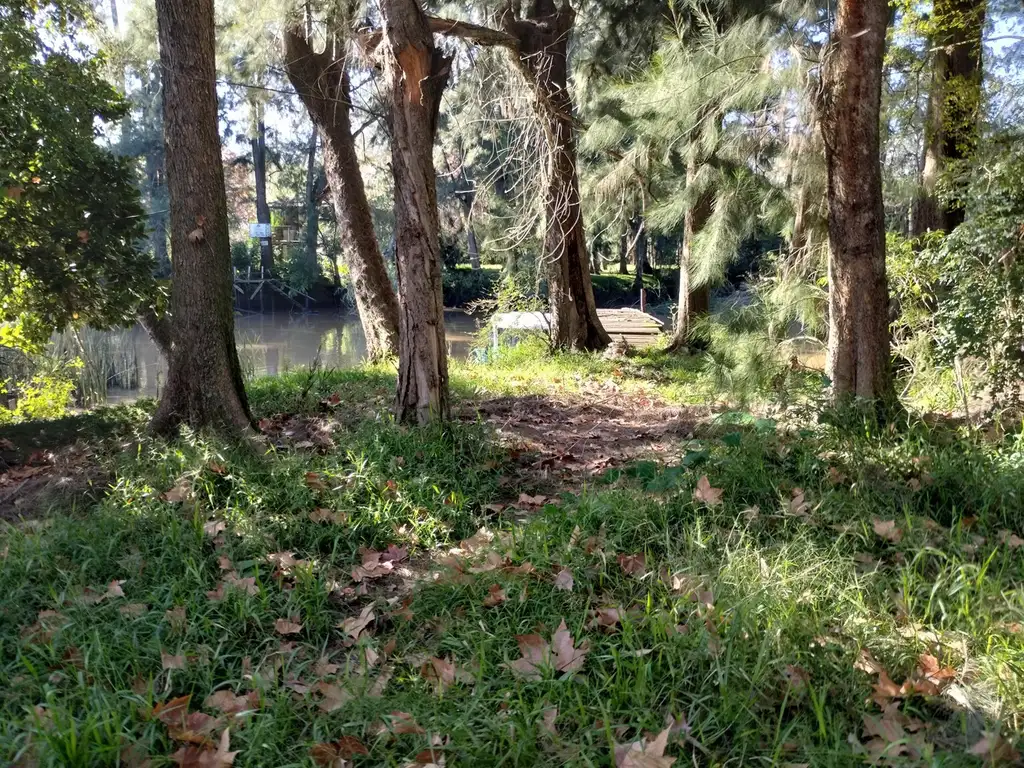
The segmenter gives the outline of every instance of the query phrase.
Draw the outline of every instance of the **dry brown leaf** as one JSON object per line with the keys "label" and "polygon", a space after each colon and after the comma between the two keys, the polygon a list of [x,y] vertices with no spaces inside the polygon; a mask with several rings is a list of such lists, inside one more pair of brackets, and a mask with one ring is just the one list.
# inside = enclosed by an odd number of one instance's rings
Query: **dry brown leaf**
{"label": "dry brown leaf", "polygon": [[297,621],[298,617],[290,617],[289,619],[279,618],[275,621],[275,630],[278,634],[285,635],[297,634],[301,632],[303,628],[302,624]]}
{"label": "dry brown leaf", "polygon": [[216,537],[226,529],[226,522],[222,520],[212,520],[205,523],[203,527],[204,534],[212,538]]}
{"label": "dry brown leaf", "polygon": [[969,754],[979,757],[988,765],[1016,765],[1021,756],[1011,742],[997,732],[984,732],[982,738],[968,750]]}
{"label": "dry brown leaf", "polygon": [[521,493],[517,503],[524,506],[531,507],[538,507],[542,506],[548,502],[548,497],[541,495],[532,496],[525,493]]}
{"label": "dry brown leaf", "polygon": [[181,477],[176,482],[174,486],[161,494],[161,499],[168,502],[174,503],[183,502],[189,498],[192,490],[190,477]]}
{"label": "dry brown leaf", "polygon": [[325,712],[332,712],[338,710],[352,698],[352,694],[344,687],[338,683],[330,683],[322,681],[311,687],[313,691],[323,696],[316,706]]}
{"label": "dry brown leaf", "polygon": [[121,606],[118,610],[121,615],[132,617],[138,617],[144,614],[148,610],[148,606],[146,604],[138,603],[132,603]]}
{"label": "dry brown leaf", "polygon": [[258,704],[258,694],[254,692],[245,696],[237,696],[231,691],[225,689],[212,694],[204,700],[203,706],[210,709],[216,709],[227,715],[233,715],[256,708],[255,704]]}
{"label": "dry brown leaf", "polygon": [[666,728],[651,741],[646,738],[624,745],[615,744],[614,755],[616,768],[669,768],[675,763],[676,758],[663,756],[667,746],[671,728]]}
{"label": "dry brown leaf", "polygon": [[295,566],[299,561],[295,559],[292,552],[275,552],[267,555],[266,560],[278,568],[283,570],[287,570]]}
{"label": "dry brown leaf", "polygon": [[369,750],[358,739],[352,736],[344,736],[340,739],[332,742],[316,744],[309,752],[315,763],[323,768],[343,768],[347,762],[357,755],[369,755]]}
{"label": "dry brown leaf", "polygon": [[559,735],[555,724],[558,716],[558,711],[557,707],[549,706],[542,711],[541,722],[541,729],[552,735]]}
{"label": "dry brown leaf", "polygon": [[339,665],[331,662],[327,656],[321,656],[319,660],[313,665],[313,674],[318,677],[325,677],[336,674],[339,668]]}
{"label": "dry brown leaf", "polygon": [[342,524],[347,522],[347,514],[344,512],[332,510],[328,508],[317,508],[309,513],[308,517],[312,522],[321,523],[325,523]]}
{"label": "dry brown leaf", "polygon": [[999,541],[1011,549],[1016,549],[1024,546],[1024,540],[1008,530],[1001,530],[999,533]]}
{"label": "dry brown leaf", "polygon": [[574,578],[571,570],[564,568],[557,573],[554,582],[555,589],[571,592],[573,591],[574,583]]}
{"label": "dry brown leaf", "polygon": [[641,553],[632,555],[619,554],[617,557],[618,564],[625,574],[638,577],[643,576],[646,572],[646,562],[645,555]]}
{"label": "dry brown leaf", "polygon": [[341,629],[354,640],[357,640],[370,624],[375,620],[374,605],[371,603],[365,607],[357,617],[349,617],[336,626]]}
{"label": "dry brown leaf", "polygon": [[709,506],[715,506],[722,503],[723,489],[712,487],[706,475],[704,475],[698,481],[693,494],[693,499]]}
{"label": "dry brown leaf", "polygon": [[898,543],[902,538],[903,534],[902,530],[898,528],[894,520],[884,520],[877,518],[873,518],[873,529],[876,535],[893,543]]}
{"label": "dry brown leaf", "polygon": [[411,714],[399,711],[392,711],[385,717],[385,726],[387,730],[396,735],[411,734],[421,735],[427,732],[419,725]]}
{"label": "dry brown leaf", "polygon": [[471,673],[458,667],[449,660],[436,657],[430,657],[420,667],[420,673],[423,678],[434,685],[438,693],[442,692],[451,685],[457,682],[474,683],[475,679]]}
{"label": "dry brown leaf", "polygon": [[185,606],[175,606],[177,607],[165,611],[165,617],[170,625],[172,631],[178,633],[184,633],[187,627],[186,610]]}
{"label": "dry brown leaf", "polygon": [[811,503],[806,499],[804,490],[800,488],[793,488],[790,499],[788,503],[789,513],[798,516],[803,517],[807,516]]}
{"label": "dry brown leaf", "polygon": [[483,603],[484,607],[494,607],[503,603],[508,599],[505,592],[499,584],[494,584],[489,589],[487,597],[484,598]]}
{"label": "dry brown leaf", "polygon": [[184,670],[186,667],[186,659],[184,655],[172,655],[162,651],[161,654],[161,664],[163,669],[168,670],[176,669],[179,670]]}
{"label": "dry brown leaf", "polygon": [[589,641],[584,640],[578,647],[574,646],[573,640],[563,618],[549,643],[540,636],[535,634],[516,636],[522,657],[506,665],[514,672],[527,679],[542,679],[544,668],[549,667],[559,672],[575,672],[583,667],[589,648]]}
{"label": "dry brown leaf", "polygon": [[218,745],[215,750],[208,747],[185,746],[170,756],[171,760],[183,768],[226,768],[233,765],[234,760],[238,753],[230,751],[229,734],[229,729],[225,728],[221,735]]}

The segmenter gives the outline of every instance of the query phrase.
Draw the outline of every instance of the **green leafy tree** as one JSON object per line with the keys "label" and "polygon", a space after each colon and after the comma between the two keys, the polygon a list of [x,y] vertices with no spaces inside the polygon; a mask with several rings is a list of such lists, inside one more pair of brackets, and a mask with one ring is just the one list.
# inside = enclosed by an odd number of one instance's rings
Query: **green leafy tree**
{"label": "green leafy tree", "polygon": [[125,103],[101,75],[102,58],[74,39],[88,24],[87,5],[73,1],[42,4],[28,0],[6,0],[0,7],[0,167],[0,319],[10,321],[27,314],[35,318],[29,325],[42,335],[76,322],[106,327],[132,322],[136,311],[153,300],[152,258],[139,246],[145,236],[143,212],[129,163],[99,144],[97,135],[125,115]]}

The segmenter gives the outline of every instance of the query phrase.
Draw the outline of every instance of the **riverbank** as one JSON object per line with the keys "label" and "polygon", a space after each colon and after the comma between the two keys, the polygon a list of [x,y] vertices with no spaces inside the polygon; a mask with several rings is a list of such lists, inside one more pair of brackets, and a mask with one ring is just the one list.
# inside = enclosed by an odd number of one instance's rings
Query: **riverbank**
{"label": "riverbank", "polygon": [[[257,451],[197,435],[170,444],[145,437],[146,403],[0,434],[5,460],[20,463],[0,476],[0,494],[61,468],[54,484],[87,466],[99,480],[50,497],[51,508],[23,503],[0,534],[5,621],[0,624],[0,763],[81,765],[177,761],[182,764],[254,765],[594,765],[749,764],[845,766],[865,761],[957,765],[1012,764],[1024,714],[1021,496],[1023,449],[1015,437],[992,441],[954,426],[913,423],[881,432],[852,415],[804,408],[773,419],[728,410],[694,361],[652,353],[615,361],[587,355],[547,357],[526,346],[489,365],[452,364],[458,419],[443,430],[398,428],[386,416],[395,380],[386,368],[289,373],[252,382],[249,393],[263,432]],[[43,426],[65,443],[39,444]]]}

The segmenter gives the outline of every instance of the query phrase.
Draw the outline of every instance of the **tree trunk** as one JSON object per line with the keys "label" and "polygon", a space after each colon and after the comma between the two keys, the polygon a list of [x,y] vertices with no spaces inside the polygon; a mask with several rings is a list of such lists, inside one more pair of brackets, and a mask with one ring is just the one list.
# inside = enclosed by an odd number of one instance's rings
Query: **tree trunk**
{"label": "tree trunk", "polygon": [[319,267],[317,252],[319,217],[318,192],[318,176],[316,170],[316,156],[318,140],[317,128],[314,126],[308,145],[307,162],[306,195],[306,213],[305,250],[307,271],[311,280],[315,280],[318,275]]}
{"label": "tree trunk", "polygon": [[826,364],[836,400],[856,397],[888,403],[894,399],[890,359],[889,307],[885,258],[885,236],[880,157],[880,103],[885,40],[889,17],[887,0],[840,0],[832,42],[823,59],[820,118],[825,150],[828,181],[828,212],[830,251],[828,268],[830,329]]}
{"label": "tree trunk", "polygon": [[646,223],[643,216],[636,216],[633,224],[634,232],[634,247],[635,259],[634,290],[638,291],[643,288],[643,276],[646,269],[648,246],[648,241]]}
{"label": "tree trunk", "polygon": [[534,0],[527,17],[520,19],[509,9],[501,19],[503,31],[519,41],[513,59],[534,90],[535,108],[543,126],[547,144],[547,156],[544,170],[545,220],[544,255],[549,264],[548,277],[552,343],[555,348],[597,350],[611,342],[598,317],[590,274],[580,197],[573,106],[568,86],[568,42],[575,22],[575,12],[567,0],[558,8],[553,0]]}
{"label": "tree trunk", "polygon": [[172,329],[170,321],[166,315],[158,315],[154,308],[146,307],[139,310],[137,314],[137,319],[139,323],[146,331],[164,358],[169,361],[173,347],[172,340]]}
{"label": "tree trunk", "polygon": [[215,427],[235,434],[249,429],[251,420],[234,337],[233,293],[225,188],[220,147],[215,72],[213,0],[157,0],[156,4],[163,84],[163,106],[166,167],[170,201],[171,240],[174,257],[171,297],[172,343],[166,388],[151,425],[157,432],[170,432],[183,423],[193,428]]}
{"label": "tree trunk", "polygon": [[[693,268],[692,252],[694,238],[701,231],[712,214],[713,204],[713,196],[709,193],[705,193],[684,213],[684,230],[679,249],[679,275],[680,283],[676,322],[668,351],[677,351],[688,348],[694,320],[710,312],[710,286],[706,283],[696,287],[692,278]],[[691,157],[688,161],[686,174],[688,186],[693,184],[697,174],[697,166],[696,159]]]}
{"label": "tree trunk", "polygon": [[398,303],[376,235],[351,129],[349,83],[346,60],[339,43],[334,43],[323,54],[314,52],[301,28],[291,27],[285,31],[285,64],[288,77],[300,96],[321,136],[324,169],[329,185],[344,254],[367,347],[367,356],[373,361],[398,353],[399,323]]}
{"label": "tree trunk", "polygon": [[629,225],[627,221],[623,226],[623,231],[620,236],[619,241],[619,256],[618,273],[621,275],[628,275],[629,245],[630,241],[629,232]]}
{"label": "tree trunk", "polygon": [[450,73],[451,60],[435,47],[431,30],[418,0],[382,0],[381,9],[383,20],[383,67],[391,101],[391,137],[395,198],[396,259],[399,283],[400,331],[399,376],[395,407],[397,420],[423,423],[448,417],[449,405],[447,356],[442,299],[440,242],[433,151],[441,98]]}
{"label": "tree trunk", "polygon": [[468,222],[467,244],[469,261],[472,269],[477,270],[481,269],[481,264],[478,243],[475,231],[473,227],[471,217]]}
{"label": "tree trunk", "polygon": [[[256,200],[256,214],[258,223],[270,225],[271,221],[269,205],[267,200],[266,161],[266,146],[265,142],[266,130],[262,115],[262,108],[254,104],[255,116],[254,132],[250,140],[252,149]],[[261,267],[268,276],[274,274],[274,260],[272,240],[272,236],[260,238],[260,259]]]}
{"label": "tree trunk", "polygon": [[953,201],[939,201],[937,193],[938,184],[950,161],[963,161],[973,156],[978,142],[982,92],[982,40],[987,0],[936,0],[930,22],[934,31],[931,37],[932,57],[932,78],[928,96],[922,164],[920,193],[913,207],[911,233],[918,236],[930,230],[951,231],[964,220],[963,206]]}

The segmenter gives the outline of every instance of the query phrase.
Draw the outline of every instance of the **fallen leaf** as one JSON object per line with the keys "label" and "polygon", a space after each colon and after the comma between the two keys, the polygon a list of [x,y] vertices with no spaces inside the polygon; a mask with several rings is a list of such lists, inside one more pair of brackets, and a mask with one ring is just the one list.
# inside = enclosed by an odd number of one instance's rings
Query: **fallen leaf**
{"label": "fallen leaf", "polygon": [[490,587],[487,597],[483,600],[483,605],[486,607],[494,607],[506,601],[507,597],[505,591],[497,584],[495,584]]}
{"label": "fallen leaf", "polygon": [[279,568],[283,570],[287,570],[295,566],[298,561],[294,557],[292,552],[278,552],[271,553],[266,556],[267,561]]}
{"label": "fallen leaf", "polygon": [[539,507],[544,505],[548,500],[547,496],[540,495],[532,496],[525,493],[521,493],[518,500],[518,504],[529,507]]}
{"label": "fallen leaf", "polygon": [[801,667],[796,665],[787,664],[784,669],[784,676],[793,692],[797,694],[801,694],[805,692],[810,679],[809,673]]}
{"label": "fallen leaf", "polygon": [[651,741],[645,738],[625,745],[614,745],[614,756],[616,768],[668,768],[675,763],[676,758],[663,756],[667,746],[671,728],[666,728]]}
{"label": "fallen leaf", "polygon": [[326,508],[318,508],[309,513],[309,519],[313,522],[322,523],[344,524],[347,520],[347,514],[340,511],[336,511]]}
{"label": "fallen leaf", "polygon": [[279,634],[284,635],[297,634],[301,632],[303,628],[303,624],[296,622],[297,617],[292,617],[291,619],[279,618],[275,621],[275,631]]}
{"label": "fallen leaf", "polygon": [[212,538],[223,532],[226,528],[226,522],[222,520],[212,520],[204,523],[203,530],[204,534]]}
{"label": "fallen leaf", "polygon": [[186,658],[182,655],[171,655],[161,651],[161,664],[163,669],[168,670],[176,669],[181,670],[186,669]]}
{"label": "fallen leaf", "polygon": [[320,658],[313,667],[313,674],[318,677],[325,677],[336,674],[339,668],[339,665],[331,662],[327,656],[321,656]]}
{"label": "fallen leaf", "polygon": [[571,592],[573,591],[574,581],[572,571],[566,568],[564,568],[557,573],[554,582],[555,589]]}
{"label": "fallen leaf", "polygon": [[352,698],[352,694],[344,687],[338,683],[330,683],[322,681],[311,688],[314,692],[319,693],[322,697],[316,706],[325,712],[331,712],[335,711],[343,706]]}
{"label": "fallen leaf", "polygon": [[187,625],[186,614],[186,610],[185,606],[179,606],[165,611],[165,617],[170,625],[173,632],[182,633],[186,630]]}
{"label": "fallen leaf", "polygon": [[123,597],[125,596],[121,585],[127,580],[113,580],[108,584],[106,593],[103,597],[107,598]]}
{"label": "fallen leaf", "polygon": [[173,503],[183,502],[189,498],[192,490],[191,481],[188,477],[181,477],[173,487],[161,494],[161,498],[165,501]]}
{"label": "fallen leaf", "polygon": [[385,717],[385,726],[387,730],[396,735],[411,734],[425,734],[426,732],[416,721],[414,717],[409,713],[398,711],[392,711]]}
{"label": "fallen leaf", "polygon": [[148,610],[148,606],[146,604],[138,603],[131,603],[119,607],[119,613],[125,616],[136,617],[143,615]]}
{"label": "fallen leaf", "polygon": [[872,698],[880,707],[884,709],[892,699],[903,695],[902,687],[892,681],[885,669],[880,668],[878,672],[878,682],[872,685],[874,691]]}
{"label": "fallen leaf", "polygon": [[594,616],[593,624],[604,629],[613,629],[618,625],[621,620],[623,613],[622,608],[610,607],[603,607],[597,609],[593,612]]}
{"label": "fallen leaf", "polygon": [[902,540],[903,533],[897,526],[895,520],[882,520],[878,518],[873,518],[873,529],[876,535],[893,543],[897,543]]}
{"label": "fallen leaf", "polygon": [[542,679],[544,667],[549,667],[559,672],[575,672],[583,667],[586,655],[589,651],[589,641],[584,640],[578,647],[574,646],[573,639],[563,619],[552,637],[550,644],[537,634],[516,636],[523,657],[507,665],[511,670],[528,679]]}
{"label": "fallen leaf", "polygon": [[353,640],[357,640],[370,624],[375,620],[374,605],[371,603],[362,610],[358,617],[350,617],[344,620],[337,626],[350,636]]}
{"label": "fallen leaf", "polygon": [[723,489],[712,487],[706,475],[703,475],[698,481],[695,489],[693,495],[694,500],[701,502],[709,506],[715,506],[722,503]]}
{"label": "fallen leaf", "polygon": [[548,733],[557,736],[558,734],[555,724],[558,716],[558,711],[557,707],[549,706],[542,711],[541,724],[541,728]]}
{"label": "fallen leaf", "polygon": [[1011,549],[1016,549],[1024,546],[1024,540],[1008,530],[1002,530],[999,534],[999,541]]}
{"label": "fallen leaf", "polygon": [[794,488],[791,493],[791,497],[788,503],[790,514],[801,517],[806,516],[811,505],[806,499],[804,490],[800,488]]}
{"label": "fallen leaf", "polygon": [[621,554],[617,556],[617,560],[620,567],[625,574],[633,576],[643,576],[646,572],[646,562],[645,555],[641,554],[629,555]]}
{"label": "fallen leaf", "polygon": [[983,732],[982,738],[969,749],[967,753],[982,758],[988,765],[1015,764],[1021,757],[1010,741],[997,732]]}
{"label": "fallen leaf", "polygon": [[226,689],[213,693],[204,700],[203,706],[210,709],[215,709],[220,711],[225,714],[232,715],[255,708],[253,699],[248,696],[237,696],[231,691]]}
{"label": "fallen leaf", "polygon": [[467,671],[459,668],[450,660],[436,657],[430,657],[420,667],[420,673],[423,678],[434,685],[438,693],[442,692],[448,687],[457,682],[464,682],[471,683],[476,681],[473,675]]}
{"label": "fallen leaf", "polygon": [[217,748],[213,749],[190,746],[183,747],[170,756],[171,760],[183,768],[225,768],[232,766],[239,751],[229,751],[229,729],[225,728],[221,735]]}

